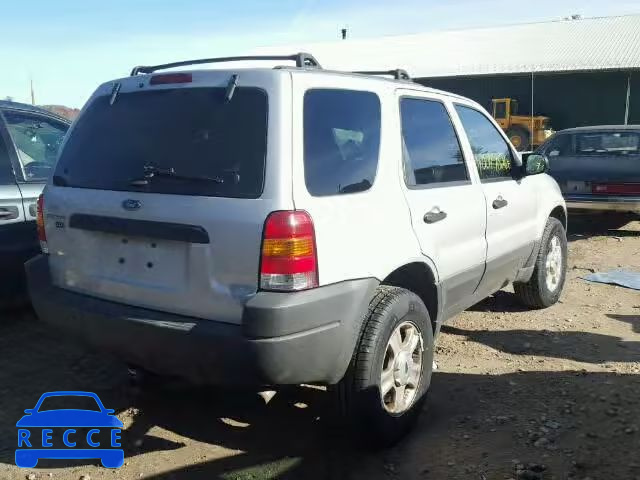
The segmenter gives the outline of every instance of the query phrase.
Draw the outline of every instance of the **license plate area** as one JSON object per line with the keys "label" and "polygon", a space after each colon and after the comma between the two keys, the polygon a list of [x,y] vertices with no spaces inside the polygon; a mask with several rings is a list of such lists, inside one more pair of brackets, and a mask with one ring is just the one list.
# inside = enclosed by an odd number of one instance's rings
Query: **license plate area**
{"label": "license plate area", "polygon": [[591,193],[591,188],[590,183],[582,181],[566,181],[565,192],[568,193]]}
{"label": "license plate area", "polygon": [[91,253],[84,259],[90,270],[87,274],[101,279],[133,286],[158,287],[174,290],[176,286],[183,286],[186,278],[189,245],[185,242],[165,240],[95,232],[83,232],[87,252]]}

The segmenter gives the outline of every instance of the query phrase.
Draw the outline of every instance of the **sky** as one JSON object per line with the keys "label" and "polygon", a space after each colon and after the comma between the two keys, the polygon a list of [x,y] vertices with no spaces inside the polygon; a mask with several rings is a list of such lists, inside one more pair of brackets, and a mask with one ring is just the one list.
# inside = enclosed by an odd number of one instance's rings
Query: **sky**
{"label": "sky", "polygon": [[3,1],[0,10],[2,21],[2,40],[0,44],[0,99],[10,96],[16,101],[30,102],[30,78],[33,82],[37,104],[57,104],[80,108],[100,83],[127,75],[134,65],[162,63],[185,59],[246,54],[257,47],[337,40],[342,27],[348,27],[349,38],[360,38],[560,19],[575,13],[588,17],[640,13],[640,0],[537,0],[518,4],[512,0],[174,0],[111,0],[104,2],[93,0],[29,0],[29,2]]}

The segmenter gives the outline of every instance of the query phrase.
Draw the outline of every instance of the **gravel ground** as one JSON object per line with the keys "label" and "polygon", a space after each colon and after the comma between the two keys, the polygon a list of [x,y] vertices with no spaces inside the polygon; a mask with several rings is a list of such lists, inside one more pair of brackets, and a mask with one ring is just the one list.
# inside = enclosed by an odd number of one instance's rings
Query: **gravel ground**
{"label": "gravel ground", "polygon": [[[518,304],[508,288],[451,320],[437,342],[437,366],[425,411],[413,433],[394,449],[373,453],[362,452],[336,424],[330,421],[328,395],[320,389],[302,387],[280,392],[267,404],[253,392],[229,392],[180,385],[142,392],[130,387],[123,364],[111,358],[70,344],[36,321],[29,311],[0,313],[0,479],[162,479],[200,478],[245,479],[281,478],[374,480],[379,479],[640,479],[640,291],[589,283],[579,278],[587,273],[621,267],[640,269],[640,222],[631,223],[617,230],[606,230],[601,219],[572,220],[568,282],[560,304],[544,311],[527,311]],[[72,466],[46,460],[30,471],[13,466],[16,438],[15,424],[25,408],[31,408],[44,390],[95,390],[108,408],[114,408],[127,429],[122,433],[126,464],[118,470],[105,470],[93,462],[77,462]]]}

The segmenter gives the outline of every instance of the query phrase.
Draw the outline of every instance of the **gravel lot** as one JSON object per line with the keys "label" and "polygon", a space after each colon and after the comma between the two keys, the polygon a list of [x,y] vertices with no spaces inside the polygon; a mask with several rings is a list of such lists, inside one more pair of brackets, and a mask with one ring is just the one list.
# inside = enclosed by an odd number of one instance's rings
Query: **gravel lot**
{"label": "gravel lot", "polygon": [[[545,311],[525,311],[507,289],[448,322],[438,342],[436,356],[439,368],[434,377],[426,410],[413,434],[396,448],[373,454],[358,450],[349,437],[329,420],[327,395],[323,390],[301,387],[278,393],[267,405],[253,392],[227,392],[181,385],[143,393],[129,386],[124,366],[114,359],[71,345],[37,322],[29,311],[0,313],[0,479],[114,479],[169,479],[192,478],[252,479],[273,478],[340,479],[640,479],[640,291],[589,283],[579,278],[586,273],[621,267],[640,269],[640,222],[633,222],[617,230],[606,230],[601,219],[572,220],[568,282],[561,303]],[[51,390],[95,390],[108,408],[115,408],[127,431],[122,433],[126,464],[119,470],[105,470],[92,462],[78,462],[71,467],[43,460],[35,470],[22,470],[13,465],[17,421],[25,408],[32,408],[42,392]]]}

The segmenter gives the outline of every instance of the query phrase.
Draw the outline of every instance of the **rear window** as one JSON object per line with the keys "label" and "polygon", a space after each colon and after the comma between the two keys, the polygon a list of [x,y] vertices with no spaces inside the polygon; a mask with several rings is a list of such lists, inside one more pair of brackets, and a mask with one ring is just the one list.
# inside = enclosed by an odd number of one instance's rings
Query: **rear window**
{"label": "rear window", "polygon": [[636,154],[640,153],[640,135],[636,132],[590,132],[584,133],[576,134],[576,152],[580,155],[623,155]]}
{"label": "rear window", "polygon": [[306,92],[304,99],[304,164],[306,185],[310,194],[316,196],[324,196],[359,192],[367,190],[372,186],[376,173],[378,160],[380,139],[380,103],[376,94],[370,92],[326,89],[314,89]]}
{"label": "rear window", "polygon": [[[183,88],[119,94],[111,106],[111,96],[99,97],[92,102],[73,130],[61,154],[54,178],[55,185],[93,189],[244,198],[258,198],[263,190],[267,135],[267,94],[258,88],[238,87],[230,101],[225,101],[225,88]],[[149,179],[151,171],[161,172]]]}

